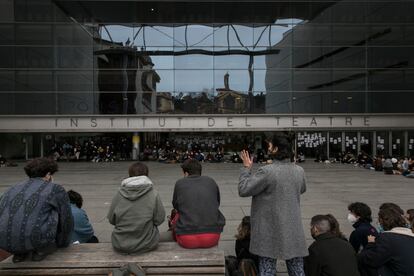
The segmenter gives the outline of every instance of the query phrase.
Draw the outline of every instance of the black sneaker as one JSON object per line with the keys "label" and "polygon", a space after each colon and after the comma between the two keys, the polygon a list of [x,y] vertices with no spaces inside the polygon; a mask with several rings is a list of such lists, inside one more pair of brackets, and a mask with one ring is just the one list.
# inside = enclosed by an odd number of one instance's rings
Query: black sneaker
{"label": "black sneaker", "polygon": [[30,254],[26,253],[24,254],[14,254],[13,259],[12,257],[12,262],[15,263],[17,263],[25,261],[25,260],[28,256]]}

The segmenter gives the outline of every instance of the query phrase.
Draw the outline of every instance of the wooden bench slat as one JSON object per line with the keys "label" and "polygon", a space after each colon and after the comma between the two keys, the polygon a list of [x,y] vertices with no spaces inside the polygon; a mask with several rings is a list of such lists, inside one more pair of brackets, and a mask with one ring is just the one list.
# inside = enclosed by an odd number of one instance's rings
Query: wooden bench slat
{"label": "wooden bench slat", "polygon": [[137,255],[131,255],[123,254],[113,251],[111,243],[103,243],[99,244],[89,244],[73,245],[68,248],[60,249],[48,256],[42,262],[32,262],[30,261],[14,264],[11,257],[0,263],[0,275],[107,275],[108,271],[113,268],[120,267],[128,263],[137,263],[147,270],[149,275],[200,275],[204,274],[209,275],[224,275],[225,269],[224,252],[216,247],[207,249],[186,249],[182,248],[175,243],[160,243],[159,247],[153,251]]}
{"label": "wooden bench slat", "polygon": [[[98,275],[106,275],[110,272],[112,268],[108,268],[72,269],[63,268],[61,269],[22,269],[4,270],[0,270],[0,275],[11,275],[9,276],[18,275],[89,275],[93,274]],[[215,275],[222,275],[226,272],[224,267],[175,267],[163,268],[151,267],[146,269],[145,267],[146,275],[198,275],[202,274]]]}

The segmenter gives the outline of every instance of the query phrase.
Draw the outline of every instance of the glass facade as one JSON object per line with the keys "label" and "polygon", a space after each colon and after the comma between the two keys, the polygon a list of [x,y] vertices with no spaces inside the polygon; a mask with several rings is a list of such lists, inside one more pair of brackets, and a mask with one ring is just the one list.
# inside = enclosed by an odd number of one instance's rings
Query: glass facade
{"label": "glass facade", "polygon": [[[0,0],[0,114],[149,114],[153,113],[190,114],[321,113],[408,113],[413,111],[414,89],[414,1],[347,0],[341,1],[272,1],[206,2],[144,1]],[[354,150],[353,145],[348,141],[347,149]],[[356,137],[352,133],[352,144]]]}

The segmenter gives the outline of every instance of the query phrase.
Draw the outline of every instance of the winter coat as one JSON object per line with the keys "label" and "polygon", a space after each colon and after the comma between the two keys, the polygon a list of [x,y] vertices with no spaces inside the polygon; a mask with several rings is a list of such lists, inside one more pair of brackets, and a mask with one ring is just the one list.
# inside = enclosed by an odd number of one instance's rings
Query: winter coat
{"label": "winter coat", "polygon": [[304,267],[306,276],[359,276],[356,254],[352,247],[348,242],[329,233],[319,235],[315,238],[315,242],[309,247],[309,256],[305,258]]}
{"label": "winter coat", "polygon": [[375,243],[369,243],[365,249],[358,255],[358,259],[361,265],[379,269],[382,271],[386,271],[389,273],[383,275],[404,276],[409,276],[414,275],[414,256],[413,252],[414,244],[414,235],[411,229],[398,227],[391,230],[392,231],[387,231],[379,235],[376,239]]}
{"label": "winter coat", "polygon": [[107,216],[108,220],[114,227],[111,238],[112,244],[115,250],[125,253],[138,253],[150,251],[157,247],[159,240],[159,232],[157,227],[165,220],[165,210],[158,193],[153,187],[152,181],[146,176],[139,176],[135,177],[130,177],[122,181],[121,187],[114,197]]}
{"label": "winter coat", "polygon": [[73,222],[68,195],[63,187],[57,184],[45,181],[41,178],[31,178],[26,181],[11,187],[3,194],[0,200],[0,248],[12,253],[26,253],[34,250],[43,248],[54,244],[59,247],[65,247],[69,245],[70,241],[70,234],[73,228]]}
{"label": "winter coat", "polygon": [[225,218],[219,209],[220,203],[220,191],[215,181],[211,178],[207,176],[191,175],[178,180],[175,184],[172,203],[174,208],[178,211],[179,215],[175,230],[177,235],[190,234],[213,233],[221,233],[225,224]]}
{"label": "winter coat", "polygon": [[357,253],[363,248],[365,248],[368,242],[368,236],[371,235],[377,237],[378,233],[376,229],[369,222],[363,221],[358,221],[353,224],[353,226],[355,229],[351,234],[349,240],[355,251]]}
{"label": "winter coat", "polygon": [[260,168],[253,175],[248,168],[243,168],[241,172],[238,190],[240,196],[245,197],[252,196],[251,215],[251,235],[250,252],[260,256],[285,260],[294,258],[307,256],[308,254],[302,222],[300,204],[300,195],[306,191],[306,183],[304,169],[286,159],[282,161],[275,160],[273,164],[267,165]]}
{"label": "winter coat", "polygon": [[92,226],[89,221],[88,217],[85,211],[82,209],[73,204],[71,204],[71,209],[74,220],[74,228],[71,234],[71,241],[72,243],[77,241],[81,243],[85,243],[94,235],[94,231]]}

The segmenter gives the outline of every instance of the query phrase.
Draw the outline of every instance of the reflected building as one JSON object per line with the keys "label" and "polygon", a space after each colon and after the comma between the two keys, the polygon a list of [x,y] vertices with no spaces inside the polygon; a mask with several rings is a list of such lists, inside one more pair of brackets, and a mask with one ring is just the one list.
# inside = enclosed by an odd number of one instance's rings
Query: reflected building
{"label": "reflected building", "polygon": [[[32,123],[21,132],[18,128],[0,129],[0,140],[6,146],[12,141],[33,141],[31,148],[37,148],[36,141],[42,142],[52,132],[76,133],[75,122],[65,128],[53,129],[56,124],[51,123],[44,129],[40,127],[41,120],[46,118],[53,122],[60,118],[87,118],[153,118],[162,119],[198,118],[202,116],[213,118],[247,116],[241,128],[217,127],[218,132],[237,132],[250,131],[249,119],[283,116],[287,121],[299,114],[327,118],[347,114],[363,119],[367,116],[386,116],[384,122],[365,128],[346,126],[342,129],[307,125],[303,128],[292,125],[283,129],[294,129],[301,132],[313,128],[325,137],[325,143],[337,151],[370,149],[373,155],[378,149],[390,153],[394,153],[394,147],[407,154],[414,154],[414,126],[403,124],[412,114],[414,98],[414,26],[414,1],[341,0],[325,1],[302,0],[264,1],[181,1],[0,0],[0,120],[2,124],[22,116]],[[211,120],[204,126],[184,127],[176,131],[215,131]],[[81,131],[92,133],[125,131],[105,126],[100,131],[93,122],[90,127]],[[140,126],[131,128],[128,134],[147,131]],[[273,124],[259,129],[263,131],[282,129]],[[157,124],[151,131],[172,132]],[[11,139],[6,132],[20,135],[26,139]],[[44,153],[45,149],[36,149],[33,154]]]}

